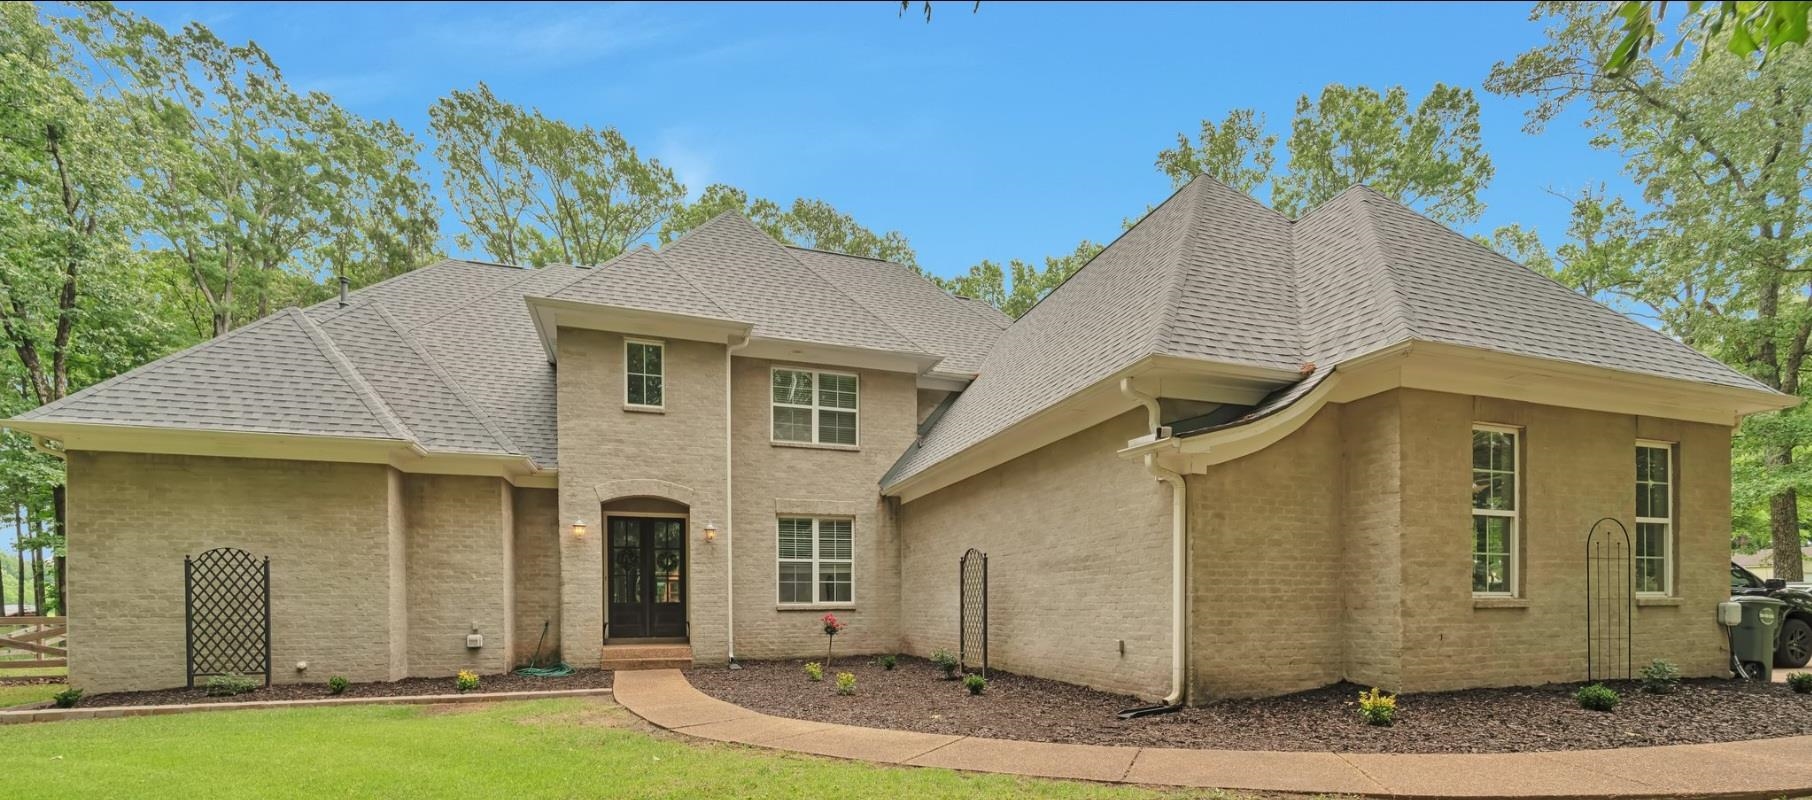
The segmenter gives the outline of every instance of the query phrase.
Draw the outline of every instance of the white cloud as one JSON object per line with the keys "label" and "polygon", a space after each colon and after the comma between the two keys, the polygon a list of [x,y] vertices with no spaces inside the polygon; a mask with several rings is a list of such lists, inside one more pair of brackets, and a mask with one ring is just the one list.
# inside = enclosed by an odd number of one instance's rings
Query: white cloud
{"label": "white cloud", "polygon": [[712,181],[715,174],[715,158],[707,149],[687,141],[688,137],[682,130],[670,129],[659,133],[655,146],[648,153],[673,170],[677,179],[687,187],[687,200],[695,200]]}
{"label": "white cloud", "polygon": [[636,4],[596,5],[573,3],[549,5],[505,5],[490,13],[467,13],[468,6],[458,6],[457,18],[432,20],[417,33],[426,45],[451,53],[465,52],[494,64],[542,67],[580,64],[624,51],[650,46],[673,37],[676,29],[658,24]]}

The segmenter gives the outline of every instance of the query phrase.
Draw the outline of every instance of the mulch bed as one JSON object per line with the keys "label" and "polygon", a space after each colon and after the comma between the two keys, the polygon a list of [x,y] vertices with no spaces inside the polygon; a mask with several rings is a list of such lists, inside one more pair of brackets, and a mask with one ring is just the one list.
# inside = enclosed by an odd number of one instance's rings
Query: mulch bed
{"label": "mulch bed", "polygon": [[[277,684],[234,696],[208,696],[205,688],[106,693],[85,696],[77,703],[77,708],[303,700],[330,698],[368,698],[452,694],[457,693],[452,677],[438,678],[409,678],[393,682],[351,683],[341,695],[331,695],[324,680],[293,684]],[[467,694],[607,688],[612,687],[612,672],[593,669],[582,669],[569,676],[557,678],[537,678],[506,674],[481,676],[480,689]]]}
{"label": "mulch bed", "polygon": [[[1686,680],[1673,695],[1645,695],[1636,684],[1612,683],[1624,700],[1611,714],[1582,710],[1572,698],[1579,684],[1406,695],[1399,699],[1396,725],[1384,729],[1362,723],[1355,708],[1360,687],[1344,684],[1268,699],[1219,701],[1165,715],[1121,722],[1114,713],[1145,704],[1129,697],[1058,682],[993,671],[984,695],[970,697],[959,683],[946,681],[929,661],[901,656],[895,671],[884,671],[868,657],[839,658],[821,684],[807,681],[800,661],[744,662],[742,670],[697,667],[685,673],[695,687],[713,697],[773,715],[862,726],[1008,739],[1083,744],[1218,749],[1403,753],[1529,752],[1723,742],[1812,734],[1812,695],[1796,695],[1783,685],[1711,679]],[[847,671],[857,675],[857,695],[837,696],[833,674]]]}

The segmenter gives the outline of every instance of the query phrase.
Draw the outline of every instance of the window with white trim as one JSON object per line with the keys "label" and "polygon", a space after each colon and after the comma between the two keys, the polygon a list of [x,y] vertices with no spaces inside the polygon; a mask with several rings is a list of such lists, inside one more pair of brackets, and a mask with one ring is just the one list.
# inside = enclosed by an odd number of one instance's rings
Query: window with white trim
{"label": "window with white trim", "polygon": [[1517,583],[1517,559],[1520,516],[1519,487],[1520,480],[1519,429],[1476,424],[1473,429],[1472,468],[1472,590],[1475,595],[1494,596],[1515,596]]}
{"label": "window with white trim", "polygon": [[780,604],[849,603],[853,601],[853,520],[845,518],[782,517],[778,521],[778,600]]}
{"label": "window with white trim", "polygon": [[1636,472],[1635,591],[1640,594],[1666,595],[1671,593],[1671,557],[1673,545],[1673,444],[1660,442],[1638,442],[1636,449]]}
{"label": "window with white trim", "polygon": [[775,368],[772,372],[772,437],[775,442],[857,445],[858,379],[854,374],[806,370]]}
{"label": "window with white trim", "polygon": [[626,388],[625,403],[631,406],[651,408],[664,408],[664,345],[658,342],[627,339],[625,343]]}

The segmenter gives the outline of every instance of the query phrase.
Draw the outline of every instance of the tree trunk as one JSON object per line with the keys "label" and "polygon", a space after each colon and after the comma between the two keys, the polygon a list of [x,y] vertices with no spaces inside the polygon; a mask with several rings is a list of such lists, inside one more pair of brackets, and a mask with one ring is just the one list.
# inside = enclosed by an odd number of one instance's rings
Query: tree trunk
{"label": "tree trunk", "polygon": [[[67,548],[66,505],[66,486],[59,485],[52,488],[53,516],[54,531],[66,554]],[[67,616],[67,590],[66,555],[59,554],[54,557],[55,581],[55,594],[56,608],[59,615]]]}
{"label": "tree trunk", "polygon": [[[1797,494],[1794,488],[1788,487],[1770,497],[1770,523],[1773,545],[1774,577],[1791,581],[1804,580]],[[1783,470],[1792,465],[1792,451],[1790,447],[1775,447],[1767,453],[1765,461],[1771,472]]]}
{"label": "tree trunk", "polygon": [[17,575],[19,590],[19,601],[17,613],[24,616],[27,598],[26,591],[26,581],[23,510],[20,506],[14,505],[15,546],[17,553]]}

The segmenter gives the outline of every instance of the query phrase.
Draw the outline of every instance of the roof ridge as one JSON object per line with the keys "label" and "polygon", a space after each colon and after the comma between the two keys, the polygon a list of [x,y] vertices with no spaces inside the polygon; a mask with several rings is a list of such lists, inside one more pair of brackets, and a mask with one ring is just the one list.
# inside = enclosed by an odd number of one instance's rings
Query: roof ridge
{"label": "roof ridge", "polygon": [[[531,272],[534,270],[505,264],[450,258],[444,258],[434,263],[410,269],[348,292],[348,305],[331,310],[323,321],[331,320],[341,314],[352,305],[350,301],[369,290],[425,274],[434,269],[451,264],[465,263]],[[331,297],[302,308],[305,312],[338,302],[338,297]]]}
{"label": "roof ridge", "polygon": [[[857,255],[818,248],[805,247],[787,243],[781,243],[781,247],[792,250],[829,255],[874,262],[901,269],[930,285],[934,289],[948,296],[961,301],[974,301],[974,299],[954,294],[938,284],[924,268],[876,257]],[[989,323],[998,325],[998,320],[984,317]],[[1008,326],[999,326],[1003,330]],[[1012,323],[1009,317],[1008,324]]]}
{"label": "roof ridge", "polygon": [[490,291],[483,292],[447,309],[440,314],[422,321],[410,329],[424,328],[452,315],[464,310],[478,303],[519,285],[529,280],[548,267],[521,269],[523,275],[519,278]]}
{"label": "roof ridge", "polygon": [[1370,201],[1374,192],[1360,183],[1340,193],[1344,195],[1361,189],[1355,202],[1360,206],[1355,228],[1355,235],[1360,244],[1372,250],[1378,256],[1380,277],[1384,283],[1393,302],[1395,314],[1406,336],[1414,339],[1418,329],[1416,316],[1404,290],[1397,278],[1394,252],[1387,247],[1385,238],[1379,235]]}
{"label": "roof ridge", "polygon": [[472,399],[465,389],[413,335],[406,331],[380,302],[368,302],[382,321],[394,331],[402,342],[417,354],[436,376],[473,415],[488,434],[492,436],[505,452],[527,455]]}
{"label": "roof ridge", "polygon": [[[1203,200],[1200,189],[1195,189],[1188,207],[1182,233],[1177,243],[1174,260],[1168,266],[1170,273],[1171,285],[1161,301],[1160,314],[1147,346],[1148,352],[1161,352],[1171,327],[1175,322],[1177,309],[1185,292],[1189,274],[1188,265],[1191,243],[1197,234],[1196,227],[1202,211]],[[1185,191],[1196,186],[1201,176],[1184,186]]]}
{"label": "roof ridge", "polygon": [[1135,222],[1121,231],[1085,262],[1074,270],[1061,282],[1036,300],[1033,305],[1012,322],[1014,326],[1027,319],[1048,299],[1066,286],[1104,254],[1148,220],[1161,209],[1177,198],[1196,181],[1192,180],[1183,186],[1175,189],[1172,194],[1156,205],[1151,207]]}
{"label": "roof ridge", "polygon": [[395,413],[324,331],[298,307],[288,306],[271,317],[286,317],[295,321],[298,326],[310,339],[387,431],[396,437],[419,445],[420,441]]}
{"label": "roof ridge", "polygon": [[732,320],[736,318],[726,309],[708,292],[688,275],[684,269],[661,257],[659,251],[646,245],[642,245],[641,249],[645,249],[658,262],[677,275],[683,281],[692,288],[713,307],[722,314],[723,319]]}
{"label": "roof ridge", "polygon": [[799,258],[784,245],[768,236],[764,230],[760,233],[775,243],[786,257],[799,265],[828,286],[836,293],[844,297],[865,312],[884,328],[890,331],[902,341],[909,343],[922,353],[931,354],[930,350],[925,348],[923,344],[895,327],[883,317],[844,288],[804,260]]}
{"label": "roof ridge", "polygon": [[172,362],[207,349],[229,337],[274,323],[277,314],[272,314],[219,335],[213,336],[135,368],[120,373],[51,402],[43,404],[20,415],[20,418],[29,418],[87,397],[108,388],[132,382],[151,372],[153,367]]}

